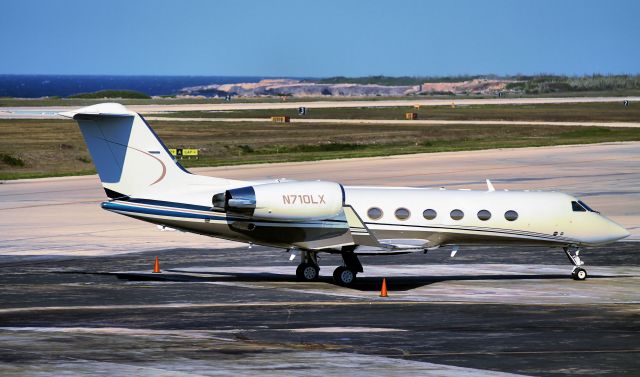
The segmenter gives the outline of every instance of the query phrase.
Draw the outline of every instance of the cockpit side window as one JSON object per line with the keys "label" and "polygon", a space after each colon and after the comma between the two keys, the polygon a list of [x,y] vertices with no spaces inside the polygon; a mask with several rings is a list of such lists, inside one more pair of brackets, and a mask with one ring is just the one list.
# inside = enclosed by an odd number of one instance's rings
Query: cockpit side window
{"label": "cockpit side window", "polygon": [[571,202],[572,206],[572,210],[575,212],[586,212],[587,210],[581,205],[576,201],[573,201]]}
{"label": "cockpit side window", "polygon": [[597,211],[596,211],[590,207],[585,203],[583,201],[579,200],[578,203],[583,207],[590,212],[599,212]]}

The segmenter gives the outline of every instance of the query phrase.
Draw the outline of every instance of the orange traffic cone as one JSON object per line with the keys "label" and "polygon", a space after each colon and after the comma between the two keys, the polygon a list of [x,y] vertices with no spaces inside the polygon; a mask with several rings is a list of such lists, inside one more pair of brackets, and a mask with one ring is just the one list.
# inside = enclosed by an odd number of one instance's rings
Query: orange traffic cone
{"label": "orange traffic cone", "polygon": [[159,261],[159,259],[157,255],[155,258],[155,261],[153,269],[153,273],[161,273]]}
{"label": "orange traffic cone", "polygon": [[381,291],[380,293],[380,297],[388,297],[387,291],[386,278],[383,278]]}

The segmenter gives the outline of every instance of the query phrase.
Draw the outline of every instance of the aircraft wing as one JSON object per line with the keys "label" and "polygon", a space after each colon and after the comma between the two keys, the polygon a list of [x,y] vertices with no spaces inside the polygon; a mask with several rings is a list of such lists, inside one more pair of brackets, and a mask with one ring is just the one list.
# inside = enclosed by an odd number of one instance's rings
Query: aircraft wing
{"label": "aircraft wing", "polygon": [[350,232],[355,244],[362,245],[358,250],[359,254],[365,253],[370,254],[405,253],[422,251],[426,248],[429,241],[421,239],[378,239],[371,231],[357,213],[350,205],[343,207],[350,230]]}
{"label": "aircraft wing", "polygon": [[374,236],[364,222],[353,208],[352,206],[348,205],[343,207],[346,219],[350,229],[350,232],[355,244],[368,246],[381,247],[381,245],[377,238]]}

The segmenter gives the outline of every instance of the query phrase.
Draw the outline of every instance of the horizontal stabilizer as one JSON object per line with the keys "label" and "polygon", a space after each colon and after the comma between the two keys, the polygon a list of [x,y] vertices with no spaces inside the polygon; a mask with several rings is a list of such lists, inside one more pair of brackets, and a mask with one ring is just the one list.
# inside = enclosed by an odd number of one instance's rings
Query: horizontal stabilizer
{"label": "horizontal stabilizer", "polygon": [[122,105],[117,103],[104,103],[85,107],[77,110],[57,113],[61,116],[73,119],[87,119],[87,120],[99,118],[120,117],[132,117],[136,115],[136,113],[130,111]]}

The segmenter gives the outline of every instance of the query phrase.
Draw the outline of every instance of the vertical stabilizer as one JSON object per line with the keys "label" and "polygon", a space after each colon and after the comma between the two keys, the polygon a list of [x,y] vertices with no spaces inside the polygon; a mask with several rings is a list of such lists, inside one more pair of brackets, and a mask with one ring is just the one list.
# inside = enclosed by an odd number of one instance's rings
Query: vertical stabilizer
{"label": "vertical stabilizer", "polygon": [[106,103],[86,107],[75,111],[62,113],[60,115],[77,120],[107,195],[112,198],[123,196],[130,196],[154,186],[161,186],[170,185],[189,173],[177,163],[162,142],[139,114],[130,111],[120,104],[112,103]]}

